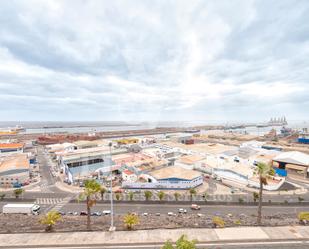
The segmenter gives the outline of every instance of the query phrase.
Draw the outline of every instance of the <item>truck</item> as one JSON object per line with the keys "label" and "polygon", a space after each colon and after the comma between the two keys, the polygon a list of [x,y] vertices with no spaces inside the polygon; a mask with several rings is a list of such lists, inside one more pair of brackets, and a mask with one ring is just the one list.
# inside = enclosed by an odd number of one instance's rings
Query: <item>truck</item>
{"label": "truck", "polygon": [[18,203],[9,203],[3,206],[3,213],[6,214],[28,214],[39,215],[40,211],[40,206],[36,204]]}

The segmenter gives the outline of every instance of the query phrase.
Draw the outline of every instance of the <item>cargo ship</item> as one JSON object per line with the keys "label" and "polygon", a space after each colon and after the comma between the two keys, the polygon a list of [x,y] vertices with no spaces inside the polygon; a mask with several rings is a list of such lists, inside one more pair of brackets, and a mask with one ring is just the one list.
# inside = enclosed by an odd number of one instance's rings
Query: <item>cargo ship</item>
{"label": "cargo ship", "polygon": [[18,126],[5,128],[0,128],[0,135],[15,135],[22,131],[25,131],[25,128],[21,126],[17,125]]}

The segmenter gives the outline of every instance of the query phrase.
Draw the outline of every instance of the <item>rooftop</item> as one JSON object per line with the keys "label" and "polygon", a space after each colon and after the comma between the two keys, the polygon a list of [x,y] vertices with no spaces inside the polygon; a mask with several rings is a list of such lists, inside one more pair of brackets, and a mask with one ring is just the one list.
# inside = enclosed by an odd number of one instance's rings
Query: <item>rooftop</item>
{"label": "rooftop", "polygon": [[282,153],[272,159],[275,161],[282,162],[292,164],[302,165],[305,166],[309,166],[309,155],[301,152],[296,151],[292,151],[290,152],[286,152]]}
{"label": "rooftop", "polygon": [[16,149],[21,148],[19,149],[23,148],[24,144],[22,143],[1,143],[0,145],[0,149]]}
{"label": "rooftop", "polygon": [[232,150],[238,147],[233,146],[231,146],[215,143],[200,143],[189,145],[179,143],[168,141],[163,143],[165,144],[163,145],[171,146],[169,147],[179,148],[187,150],[194,151],[199,153],[216,154],[220,154],[228,150]]}
{"label": "rooftop", "polygon": [[75,141],[74,144],[79,147],[94,147],[104,145],[108,144],[102,140],[94,140],[90,141],[86,140],[78,140],[80,141]]}
{"label": "rooftop", "polygon": [[[109,149],[108,147],[95,147],[93,148],[82,149],[71,151],[66,153],[60,154],[63,156],[63,160],[66,161],[83,159],[89,157],[94,157],[105,156],[110,154]],[[123,153],[124,153],[128,150],[124,149],[116,149],[112,150],[112,154]]]}
{"label": "rooftop", "polygon": [[204,157],[197,155],[185,155],[187,156],[183,156],[178,160],[182,163],[187,164],[194,164],[194,163],[202,160],[206,157]]}
{"label": "rooftop", "polygon": [[3,172],[11,170],[22,169],[29,169],[30,165],[29,160],[27,156],[27,154],[18,154],[18,155],[3,157],[0,158],[0,172]]}
{"label": "rooftop", "polygon": [[202,175],[198,172],[197,171],[185,169],[181,167],[175,166],[171,166],[169,167],[165,167],[161,169],[156,170],[149,173],[149,175],[150,175],[159,180],[160,179],[175,178],[187,180],[192,180]]}
{"label": "rooftop", "polygon": [[131,171],[127,169],[123,171],[124,174],[128,175],[132,175],[135,174]]}

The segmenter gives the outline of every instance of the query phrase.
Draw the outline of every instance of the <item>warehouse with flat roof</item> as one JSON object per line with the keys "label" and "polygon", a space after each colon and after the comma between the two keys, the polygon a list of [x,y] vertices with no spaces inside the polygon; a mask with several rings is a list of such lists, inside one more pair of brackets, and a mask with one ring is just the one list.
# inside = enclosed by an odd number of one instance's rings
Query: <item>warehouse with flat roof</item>
{"label": "warehouse with flat roof", "polygon": [[30,179],[30,165],[29,160],[26,154],[15,154],[17,155],[12,155],[4,157],[0,157],[0,186],[3,187],[9,188],[15,186],[25,185],[29,183]]}
{"label": "warehouse with flat roof", "polygon": [[280,154],[272,159],[273,163],[273,165],[277,168],[281,170],[285,170],[287,174],[288,173],[302,175],[306,178],[308,177],[309,165],[309,155],[298,151],[292,151],[288,152],[285,152]]}
{"label": "warehouse with flat roof", "polygon": [[144,189],[191,189],[203,184],[203,179],[202,174],[196,171],[187,169],[177,166],[170,166],[166,167],[147,173],[149,174],[143,174],[144,182],[123,182],[122,186],[123,188]]}

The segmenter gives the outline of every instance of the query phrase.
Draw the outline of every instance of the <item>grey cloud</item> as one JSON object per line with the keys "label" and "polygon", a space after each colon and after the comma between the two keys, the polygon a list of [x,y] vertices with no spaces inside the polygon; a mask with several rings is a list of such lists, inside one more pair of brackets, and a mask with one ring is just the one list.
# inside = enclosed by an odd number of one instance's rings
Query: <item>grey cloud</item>
{"label": "grey cloud", "polygon": [[[28,119],[29,115],[44,119],[99,119],[103,117],[111,120],[116,119],[177,119],[181,120],[190,119],[267,119],[275,114],[286,111],[285,115],[292,118],[308,117],[308,98],[305,93],[308,89],[309,75],[309,47],[308,43],[309,29],[309,3],[305,1],[206,1],[197,1],[193,3],[186,1],[119,1],[114,2],[102,1],[4,1],[0,3],[0,99],[10,103],[5,110],[0,110],[1,119],[11,119],[14,112],[17,119]],[[266,95],[267,89],[273,90],[273,96]],[[284,110],[279,109],[280,104],[284,106]]]}

